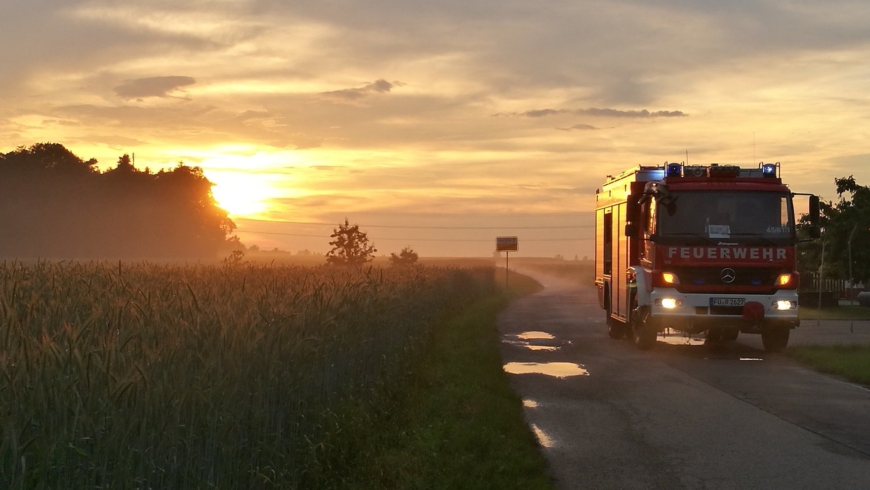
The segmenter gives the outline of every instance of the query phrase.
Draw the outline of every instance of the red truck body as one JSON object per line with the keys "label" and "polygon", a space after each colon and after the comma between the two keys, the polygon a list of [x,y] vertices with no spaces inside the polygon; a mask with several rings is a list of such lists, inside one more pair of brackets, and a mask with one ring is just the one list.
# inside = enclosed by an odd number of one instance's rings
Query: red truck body
{"label": "red truck body", "polygon": [[751,169],[730,165],[689,166],[671,163],[660,166],[641,166],[608,178],[596,195],[596,221],[595,280],[611,338],[630,336],[641,349],[654,345],[657,333],[669,328],[691,334],[705,333],[710,343],[736,339],[739,333],[760,333],[767,350],[780,350],[787,345],[790,329],[799,326],[797,289],[799,284],[795,248],[797,240],[791,192],[779,177],[779,164],[763,164]]}

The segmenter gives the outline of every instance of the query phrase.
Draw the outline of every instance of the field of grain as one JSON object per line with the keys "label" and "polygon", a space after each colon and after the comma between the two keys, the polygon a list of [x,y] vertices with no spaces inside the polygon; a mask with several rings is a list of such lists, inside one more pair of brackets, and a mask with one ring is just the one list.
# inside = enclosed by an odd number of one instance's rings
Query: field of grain
{"label": "field of grain", "polygon": [[312,488],[343,459],[354,424],[364,424],[382,405],[379,397],[390,397],[390,387],[407,375],[405,366],[431,332],[431,325],[472,301],[495,291],[492,268],[343,269],[243,264],[216,266],[191,266],[115,263],[4,262],[0,267],[0,488]]}

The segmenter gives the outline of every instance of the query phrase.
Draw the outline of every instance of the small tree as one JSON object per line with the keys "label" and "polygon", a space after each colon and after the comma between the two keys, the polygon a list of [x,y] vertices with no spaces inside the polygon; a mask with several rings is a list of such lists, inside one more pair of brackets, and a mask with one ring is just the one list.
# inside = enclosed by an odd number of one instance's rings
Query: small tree
{"label": "small tree", "polygon": [[392,253],[389,259],[392,266],[396,266],[398,267],[411,265],[416,264],[419,258],[418,254],[409,246],[407,246],[401,250],[399,254]]}
{"label": "small tree", "polygon": [[360,231],[358,225],[351,226],[346,218],[344,224],[339,224],[339,228],[334,230],[334,233],[330,236],[335,240],[328,242],[333,248],[326,254],[327,263],[339,265],[359,266],[371,260],[377,250],[374,245],[370,245],[366,233]]}

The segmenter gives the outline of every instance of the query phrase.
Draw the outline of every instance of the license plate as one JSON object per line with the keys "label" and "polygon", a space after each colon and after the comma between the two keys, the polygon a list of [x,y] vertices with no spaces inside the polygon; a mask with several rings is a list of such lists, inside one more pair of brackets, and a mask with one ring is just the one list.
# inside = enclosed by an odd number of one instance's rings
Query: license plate
{"label": "license plate", "polygon": [[745,298],[718,298],[714,297],[710,299],[710,306],[744,306],[745,302]]}

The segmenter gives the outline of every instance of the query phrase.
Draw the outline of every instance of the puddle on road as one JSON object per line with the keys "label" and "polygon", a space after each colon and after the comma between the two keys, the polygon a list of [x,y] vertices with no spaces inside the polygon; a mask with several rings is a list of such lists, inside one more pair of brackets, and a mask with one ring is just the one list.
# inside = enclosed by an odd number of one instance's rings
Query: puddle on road
{"label": "puddle on road", "polygon": [[[529,331],[524,333],[506,335],[502,341],[508,344],[526,348],[535,351],[555,351],[559,349],[559,345],[548,345],[555,342],[548,342],[556,340],[554,336],[546,332],[538,331]],[[543,341],[539,343],[533,343],[536,341]]]}
{"label": "puddle on road", "polygon": [[536,345],[525,341],[509,340],[503,340],[502,342],[513,346],[522,347],[534,351],[554,351],[558,350],[561,346],[545,345]]}
{"label": "puddle on road", "polygon": [[505,372],[512,374],[542,374],[558,378],[563,378],[575,376],[589,376],[589,372],[582,366],[574,363],[562,362],[539,363],[527,362],[511,362],[504,365]]}
{"label": "puddle on road", "polygon": [[536,408],[538,407],[538,403],[536,401],[528,399],[524,399],[523,402],[524,407],[531,408]]}
{"label": "puddle on road", "polygon": [[750,358],[742,357],[738,359],[741,361],[763,361],[763,359],[761,358]]}
{"label": "puddle on road", "polygon": [[542,430],[535,424],[531,424],[531,427],[537,438],[541,446],[545,448],[551,448],[555,446],[553,439]]}
{"label": "puddle on road", "polygon": [[531,331],[527,332],[524,332],[516,335],[517,338],[521,340],[552,340],[556,338],[553,335],[546,332],[538,331]]}

